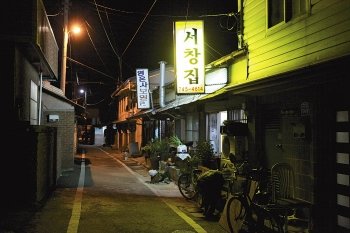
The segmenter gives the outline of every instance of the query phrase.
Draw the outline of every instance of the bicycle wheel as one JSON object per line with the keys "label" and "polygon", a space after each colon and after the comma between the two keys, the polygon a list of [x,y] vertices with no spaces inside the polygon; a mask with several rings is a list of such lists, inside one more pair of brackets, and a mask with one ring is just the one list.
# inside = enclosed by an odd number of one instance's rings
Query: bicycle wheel
{"label": "bicycle wheel", "polygon": [[198,208],[203,208],[203,196],[198,192],[196,192],[195,196],[191,199],[194,200],[196,205],[197,205]]}
{"label": "bicycle wheel", "polygon": [[265,213],[264,224],[264,231],[262,232],[271,233],[283,233],[284,231],[283,227],[283,223],[279,216],[275,216],[277,215],[271,213],[267,213],[266,215]]}
{"label": "bicycle wheel", "polygon": [[227,201],[226,214],[227,218],[226,220],[228,224],[229,229],[231,233],[238,233],[242,232],[242,227],[245,220],[245,215],[246,217],[247,213],[249,207],[247,207],[243,197],[239,196],[233,196]]}
{"label": "bicycle wheel", "polygon": [[194,198],[196,195],[196,188],[194,184],[192,183],[192,179],[191,175],[187,174],[181,174],[178,179],[178,187],[180,192],[184,198],[189,199],[189,200]]}
{"label": "bicycle wheel", "polygon": [[253,203],[251,207],[251,217],[250,222],[252,223],[251,226],[254,231],[254,232],[269,233],[282,233],[284,232],[283,225],[283,220],[277,213],[272,210],[259,205]]}

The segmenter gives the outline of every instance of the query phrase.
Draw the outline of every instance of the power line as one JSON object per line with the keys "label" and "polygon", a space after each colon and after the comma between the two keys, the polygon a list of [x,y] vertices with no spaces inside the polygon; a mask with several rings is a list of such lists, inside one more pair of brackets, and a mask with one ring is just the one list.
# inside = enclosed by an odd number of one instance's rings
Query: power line
{"label": "power line", "polygon": [[119,57],[119,53],[118,55],[117,51],[115,51],[114,47],[111,42],[107,32],[103,23],[103,21],[99,12],[99,10],[97,6],[96,1],[94,0],[94,1],[98,15],[103,29],[108,41],[110,46],[111,46],[112,50],[118,58]]}
{"label": "power line", "polygon": [[113,77],[98,70],[82,63],[73,59],[69,57],[67,57],[67,59],[77,64],[87,68],[94,71],[107,77],[110,78],[114,81],[115,81],[114,77]]}
{"label": "power line", "polygon": [[143,20],[139,26],[137,30],[130,41],[129,42],[127,46],[123,52],[121,56],[123,56],[130,45],[138,32],[146,19],[152,9],[157,1],[158,0],[155,0],[152,5],[150,9],[148,11]]}
{"label": "power line", "polygon": [[[116,51],[118,49],[113,47],[115,46],[113,46],[106,30],[102,19],[100,14],[99,11],[96,1],[94,0],[94,2],[99,18],[100,21],[103,28],[104,32],[106,36],[110,46],[111,46],[112,50],[117,57],[118,58],[119,66],[119,74],[120,74],[119,76],[122,76],[122,55],[118,55],[120,54]],[[118,82],[119,84],[120,79],[118,76]],[[106,11],[107,19],[108,21],[108,16]]]}
{"label": "power line", "polygon": [[[85,24],[85,28],[91,42],[94,49],[97,54],[97,55],[102,63],[106,69],[108,71],[109,71],[108,67],[107,67],[99,53],[94,43],[87,27],[86,26]],[[87,21],[85,19],[85,23],[89,25]]]}
{"label": "power line", "polygon": [[[188,15],[188,11],[187,10],[187,15],[177,15],[159,14],[150,14],[147,16],[154,17],[160,17],[177,18],[196,17],[202,18],[209,17],[215,17],[228,16],[232,16],[233,13],[232,12],[226,13],[208,14],[200,15],[198,16]],[[109,7],[104,5],[96,4],[98,7],[102,8],[115,12],[126,14],[132,14],[145,15],[145,13],[143,12],[129,11],[121,10]],[[188,5],[189,7],[189,3],[188,1]]]}

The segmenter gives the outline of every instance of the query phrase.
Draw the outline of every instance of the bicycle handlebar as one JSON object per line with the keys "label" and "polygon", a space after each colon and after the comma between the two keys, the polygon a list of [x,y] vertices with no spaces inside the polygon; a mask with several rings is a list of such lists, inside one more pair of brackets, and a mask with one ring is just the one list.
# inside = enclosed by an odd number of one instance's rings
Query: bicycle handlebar
{"label": "bicycle handlebar", "polygon": [[256,167],[251,167],[248,162],[249,161],[243,161],[241,165],[236,168],[236,172],[235,170],[236,175],[240,175],[245,177],[250,180],[259,181],[261,181],[266,175],[267,177],[267,170],[263,167],[262,166]]}

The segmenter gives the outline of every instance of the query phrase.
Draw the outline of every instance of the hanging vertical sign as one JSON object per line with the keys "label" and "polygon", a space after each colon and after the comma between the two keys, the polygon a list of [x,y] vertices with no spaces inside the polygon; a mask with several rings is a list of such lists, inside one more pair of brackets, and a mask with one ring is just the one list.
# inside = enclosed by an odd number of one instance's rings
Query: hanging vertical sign
{"label": "hanging vertical sign", "polygon": [[148,69],[136,69],[136,74],[137,94],[137,98],[138,108],[141,109],[145,109],[150,108],[150,103],[149,84]]}
{"label": "hanging vertical sign", "polygon": [[204,24],[202,20],[197,20],[195,21],[179,21],[175,22],[175,47],[176,73],[177,93],[184,94],[205,93],[205,85],[204,78],[205,74],[204,65]]}

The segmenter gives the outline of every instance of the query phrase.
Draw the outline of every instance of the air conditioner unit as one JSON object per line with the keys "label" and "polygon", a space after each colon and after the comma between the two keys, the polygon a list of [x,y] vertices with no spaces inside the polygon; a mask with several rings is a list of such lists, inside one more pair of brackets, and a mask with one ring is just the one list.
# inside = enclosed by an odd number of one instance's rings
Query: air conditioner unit
{"label": "air conditioner unit", "polygon": [[232,136],[224,135],[222,139],[222,153],[224,158],[230,158],[230,154],[232,154],[235,158],[237,161],[241,161],[245,159],[247,148],[247,138],[244,136]]}
{"label": "air conditioner unit", "polygon": [[247,136],[248,134],[248,127],[247,123],[236,122],[230,121],[226,121],[223,126],[220,126],[220,133],[224,135],[233,136]]}
{"label": "air conditioner unit", "polygon": [[54,122],[58,122],[59,120],[59,115],[53,115],[49,114],[51,115],[47,115],[47,122],[52,122],[50,123]]}

